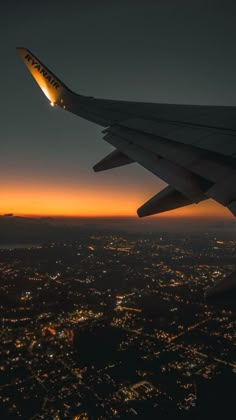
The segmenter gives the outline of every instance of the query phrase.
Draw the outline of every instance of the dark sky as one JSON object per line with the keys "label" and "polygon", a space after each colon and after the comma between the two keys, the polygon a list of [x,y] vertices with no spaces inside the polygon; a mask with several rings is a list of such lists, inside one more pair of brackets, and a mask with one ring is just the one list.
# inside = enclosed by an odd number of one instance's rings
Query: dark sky
{"label": "dark sky", "polygon": [[[55,213],[53,206],[68,214],[84,214],[87,208],[109,209],[112,203],[118,206],[116,214],[123,213],[134,214],[137,208],[165,184],[136,164],[95,175],[91,167],[113,149],[102,140],[101,128],[61,110],[49,107],[47,101],[27,71],[15,50],[16,46],[23,46],[31,50],[70,87],[81,94],[107,98],[153,102],[224,105],[236,105],[236,5],[235,1],[132,0],[20,1],[9,1],[1,4],[0,26],[1,44],[1,139],[0,174],[2,194],[0,212],[9,212],[31,214],[37,212],[45,215],[51,205],[51,214]],[[227,210],[221,209],[221,215],[228,215]],[[201,208],[206,210],[208,205],[204,204]]]}

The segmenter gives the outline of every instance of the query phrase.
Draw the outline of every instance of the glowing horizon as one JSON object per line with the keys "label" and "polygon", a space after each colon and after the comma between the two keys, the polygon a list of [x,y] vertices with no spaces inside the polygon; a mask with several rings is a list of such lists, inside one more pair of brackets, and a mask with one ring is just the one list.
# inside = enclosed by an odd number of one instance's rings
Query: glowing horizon
{"label": "glowing horizon", "polygon": [[[132,192],[126,189],[113,191],[111,188],[93,187],[84,185],[78,189],[73,186],[69,187],[48,185],[47,186],[37,185],[27,185],[24,189],[22,185],[8,186],[4,185],[1,189],[1,198],[0,213],[5,214],[12,213],[18,216],[23,216],[46,217],[46,216],[57,217],[138,217],[136,211],[146,200],[142,193]],[[166,218],[173,219],[177,218],[196,219],[227,219],[234,218],[230,211],[212,200],[208,200],[197,205],[193,205],[152,216],[150,217]]]}

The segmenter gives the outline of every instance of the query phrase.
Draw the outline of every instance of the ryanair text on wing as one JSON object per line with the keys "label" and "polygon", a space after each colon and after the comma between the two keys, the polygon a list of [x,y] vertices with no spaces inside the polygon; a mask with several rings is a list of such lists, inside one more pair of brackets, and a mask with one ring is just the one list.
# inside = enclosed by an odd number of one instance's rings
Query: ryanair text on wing
{"label": "ryanair text on wing", "polygon": [[41,64],[40,64],[32,58],[30,54],[27,53],[25,57],[25,58],[39,73],[43,75],[46,80],[48,80],[48,81],[51,85],[57,89],[60,87],[60,84],[44,69]]}

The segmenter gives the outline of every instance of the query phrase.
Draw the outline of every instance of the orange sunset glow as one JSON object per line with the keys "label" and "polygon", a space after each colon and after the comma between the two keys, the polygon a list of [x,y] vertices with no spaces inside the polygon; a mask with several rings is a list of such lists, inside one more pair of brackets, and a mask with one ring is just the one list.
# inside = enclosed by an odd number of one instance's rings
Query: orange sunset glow
{"label": "orange sunset glow", "polygon": [[[144,203],[147,197],[121,188],[114,191],[110,188],[104,189],[103,185],[95,188],[84,186],[77,189],[64,186],[49,186],[29,185],[24,187],[20,185],[8,187],[6,186],[1,188],[1,203],[0,210],[1,214],[8,213],[14,213],[15,215],[38,216],[96,217],[108,216],[112,217],[116,216],[118,217],[133,216],[137,217],[136,212],[137,208]],[[228,210],[212,200],[208,200],[197,205],[188,206],[154,216],[159,218],[164,217],[172,218],[180,217],[208,219],[208,218],[227,219],[234,218]]]}

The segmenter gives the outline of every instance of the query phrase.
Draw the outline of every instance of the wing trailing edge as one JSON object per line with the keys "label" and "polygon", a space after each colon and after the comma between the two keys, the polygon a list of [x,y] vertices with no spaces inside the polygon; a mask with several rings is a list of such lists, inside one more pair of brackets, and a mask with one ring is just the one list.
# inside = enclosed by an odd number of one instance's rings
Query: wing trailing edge
{"label": "wing trailing edge", "polygon": [[197,203],[207,198],[204,194],[202,186],[202,179],[184,168],[166,159],[160,157],[156,154],[145,148],[135,143],[133,132],[129,138],[125,130],[121,130],[115,126],[114,126],[105,130],[104,140],[105,140],[117,149],[122,151],[123,153],[148,170],[159,177],[179,191],[192,202]]}

